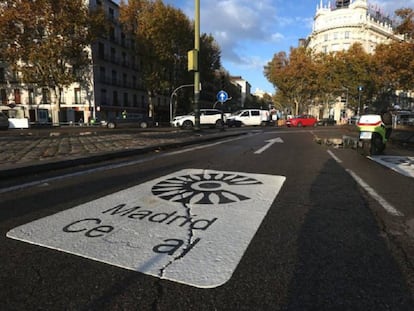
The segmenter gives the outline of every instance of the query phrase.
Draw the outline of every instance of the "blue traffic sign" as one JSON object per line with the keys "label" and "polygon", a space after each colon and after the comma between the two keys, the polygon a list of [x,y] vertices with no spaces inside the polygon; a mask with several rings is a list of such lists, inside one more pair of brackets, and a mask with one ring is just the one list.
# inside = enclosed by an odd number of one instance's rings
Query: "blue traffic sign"
{"label": "blue traffic sign", "polygon": [[218,92],[217,95],[217,100],[221,102],[222,103],[228,100],[228,96],[227,92],[226,92],[223,90],[222,90]]}

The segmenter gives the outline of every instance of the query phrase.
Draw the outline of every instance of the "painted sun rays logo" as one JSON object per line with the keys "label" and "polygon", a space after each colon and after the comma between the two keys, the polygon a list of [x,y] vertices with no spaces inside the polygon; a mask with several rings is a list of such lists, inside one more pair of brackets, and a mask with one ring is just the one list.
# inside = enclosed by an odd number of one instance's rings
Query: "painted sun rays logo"
{"label": "painted sun rays logo", "polygon": [[251,198],[231,190],[232,186],[245,186],[261,184],[263,183],[253,178],[237,174],[225,173],[201,173],[199,174],[191,174],[170,178],[160,182],[153,186],[152,191],[153,194],[165,200],[173,202],[177,202],[185,204],[225,204],[247,200]]}

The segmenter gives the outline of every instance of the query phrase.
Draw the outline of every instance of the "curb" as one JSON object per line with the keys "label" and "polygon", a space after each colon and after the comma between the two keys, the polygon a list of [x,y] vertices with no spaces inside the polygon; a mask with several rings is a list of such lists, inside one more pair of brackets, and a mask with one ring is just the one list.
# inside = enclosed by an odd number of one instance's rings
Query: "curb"
{"label": "curb", "polygon": [[52,160],[39,164],[23,165],[4,169],[0,169],[0,180],[27,175],[41,173],[47,171],[63,169],[81,165],[87,165],[119,158],[123,158],[147,153],[157,151],[167,150],[191,145],[213,141],[221,139],[244,135],[248,132],[234,132],[236,133],[219,134],[213,135],[215,134],[208,135],[204,137],[189,138],[181,138],[183,140],[172,143],[158,144],[140,148],[109,152],[92,155],[83,157],[79,157],[71,159],[58,160],[54,161]]}

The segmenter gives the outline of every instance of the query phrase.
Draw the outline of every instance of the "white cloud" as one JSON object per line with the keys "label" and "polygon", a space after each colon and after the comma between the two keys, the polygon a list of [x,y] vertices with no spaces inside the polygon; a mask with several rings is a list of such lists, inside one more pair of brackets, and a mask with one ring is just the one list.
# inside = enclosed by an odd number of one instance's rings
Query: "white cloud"
{"label": "white cloud", "polygon": [[278,42],[282,41],[285,37],[282,33],[276,32],[278,33],[273,33],[271,36],[271,41],[274,42]]}

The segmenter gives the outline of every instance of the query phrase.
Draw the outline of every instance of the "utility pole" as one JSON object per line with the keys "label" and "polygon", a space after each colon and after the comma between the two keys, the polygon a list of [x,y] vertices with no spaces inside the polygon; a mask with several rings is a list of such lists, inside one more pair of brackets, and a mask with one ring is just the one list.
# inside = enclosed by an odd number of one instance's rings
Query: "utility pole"
{"label": "utility pole", "polygon": [[[200,91],[200,69],[197,65],[197,69],[194,72],[194,103],[195,121],[195,125],[194,130],[200,130],[200,109],[199,105]],[[196,52],[196,57],[199,58],[200,44],[200,0],[195,0],[195,22],[194,24],[195,28],[194,49]]]}

